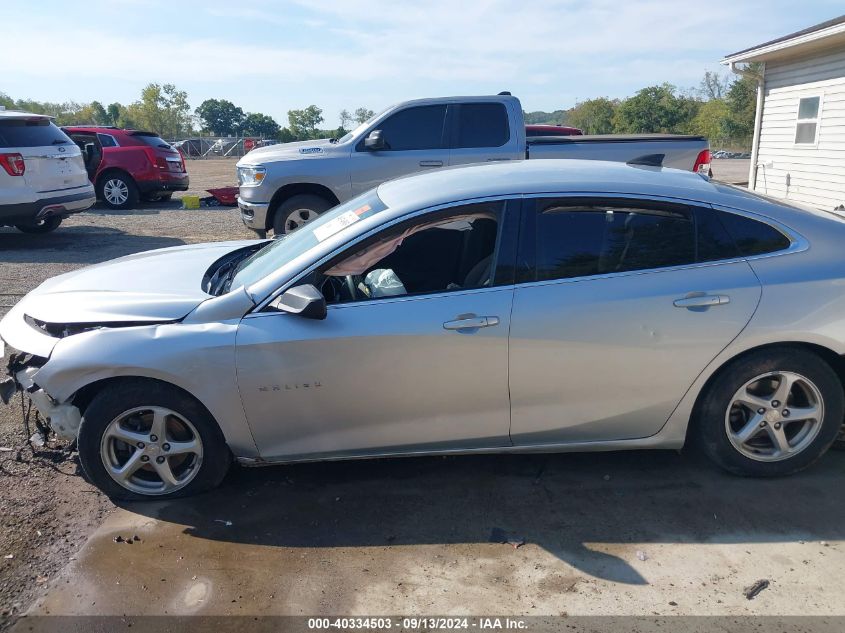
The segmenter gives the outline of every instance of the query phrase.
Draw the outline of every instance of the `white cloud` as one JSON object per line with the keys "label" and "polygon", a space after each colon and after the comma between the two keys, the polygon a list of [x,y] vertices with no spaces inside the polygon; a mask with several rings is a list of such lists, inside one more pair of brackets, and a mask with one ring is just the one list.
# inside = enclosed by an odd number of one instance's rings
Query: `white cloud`
{"label": "white cloud", "polygon": [[[399,2],[384,0],[295,0],[244,7],[225,0],[206,3],[183,3],[170,11],[185,12],[177,37],[158,34],[156,18],[163,5],[153,10],[142,28],[110,31],[92,27],[84,18],[70,25],[72,40],[41,29],[11,28],[3,35],[6,50],[26,50],[26,64],[11,64],[8,56],[0,61],[0,78],[20,83],[72,76],[97,83],[99,92],[111,82],[170,81],[194,93],[193,86],[243,102],[241,95],[255,95],[255,101],[284,101],[283,109],[305,102],[357,102],[359,97],[335,93],[361,86],[389,101],[420,95],[507,89],[531,96],[533,103],[526,107],[566,107],[575,99],[598,95],[623,96],[642,86],[668,81],[684,86],[696,84],[706,65],[713,69],[722,55],[805,25],[794,12],[777,11],[776,2],[711,0],[705,5],[667,0],[617,1],[536,0],[520,4],[504,0]],[[147,11],[133,0],[125,0],[128,11]],[[822,5],[834,7],[834,0],[815,0]]]}

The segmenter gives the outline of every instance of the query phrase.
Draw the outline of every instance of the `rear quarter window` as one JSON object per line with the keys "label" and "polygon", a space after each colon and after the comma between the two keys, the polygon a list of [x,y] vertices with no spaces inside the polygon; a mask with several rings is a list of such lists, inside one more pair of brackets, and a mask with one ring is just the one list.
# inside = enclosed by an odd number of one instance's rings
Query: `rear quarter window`
{"label": "rear quarter window", "polygon": [[791,244],[791,240],[778,230],[768,224],[743,216],[726,212],[720,212],[719,219],[733,238],[742,256],[751,256],[771,253],[787,249]]}
{"label": "rear quarter window", "polygon": [[33,147],[39,147],[55,145],[68,144],[72,142],[64,132],[47,119],[26,120],[22,119],[0,120],[0,148]]}

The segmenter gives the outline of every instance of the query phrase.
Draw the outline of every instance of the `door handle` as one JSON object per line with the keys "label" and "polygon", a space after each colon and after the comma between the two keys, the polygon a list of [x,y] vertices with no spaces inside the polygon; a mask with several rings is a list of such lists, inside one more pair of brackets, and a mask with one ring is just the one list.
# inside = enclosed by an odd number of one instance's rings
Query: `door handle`
{"label": "door handle", "polygon": [[443,161],[439,160],[423,160],[419,162],[419,166],[426,167],[439,167],[443,166]]}
{"label": "door handle", "polygon": [[509,161],[512,160],[510,157],[495,157],[493,158],[487,158],[486,161],[489,162]]}
{"label": "door handle", "polygon": [[473,317],[463,318],[445,322],[443,324],[443,328],[447,330],[453,330],[476,329],[494,326],[499,324],[499,318],[496,316],[482,316],[480,317]]}
{"label": "door handle", "polygon": [[674,307],[685,308],[708,307],[727,304],[730,302],[730,297],[726,295],[704,295],[688,296],[680,299],[676,299],[673,303]]}

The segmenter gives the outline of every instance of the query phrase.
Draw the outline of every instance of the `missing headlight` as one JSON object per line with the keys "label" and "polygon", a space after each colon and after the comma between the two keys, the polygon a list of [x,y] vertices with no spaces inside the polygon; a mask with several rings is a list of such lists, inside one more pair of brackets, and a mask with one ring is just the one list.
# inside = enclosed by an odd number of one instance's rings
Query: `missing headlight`
{"label": "missing headlight", "polygon": [[104,326],[97,324],[60,324],[44,322],[28,315],[24,315],[25,322],[31,327],[53,338],[64,338],[76,334],[92,330],[99,329]]}

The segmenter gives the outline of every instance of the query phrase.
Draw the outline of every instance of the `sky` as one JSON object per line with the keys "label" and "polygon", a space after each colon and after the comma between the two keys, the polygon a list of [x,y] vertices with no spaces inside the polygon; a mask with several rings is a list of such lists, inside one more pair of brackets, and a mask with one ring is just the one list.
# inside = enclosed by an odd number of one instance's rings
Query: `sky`
{"label": "sky", "polygon": [[324,109],[325,127],[337,126],[339,110],[363,106],[378,111],[397,101],[428,96],[493,94],[507,89],[520,98],[526,111],[564,109],[590,97],[623,98],[646,86],[668,82],[685,89],[697,86],[706,70],[728,72],[719,62],[726,55],[842,14],[842,0],[675,0],[475,0],[265,0],[261,3],[211,0],[0,0],[4,55],[0,56],[0,91],[12,97],[51,101],[129,103],[138,99],[143,86],[151,82],[170,83],[187,92],[193,109],[207,98],[226,98],[248,112],[265,112],[285,126],[288,110],[315,104]]}

